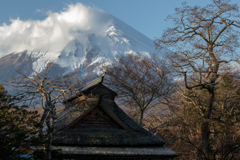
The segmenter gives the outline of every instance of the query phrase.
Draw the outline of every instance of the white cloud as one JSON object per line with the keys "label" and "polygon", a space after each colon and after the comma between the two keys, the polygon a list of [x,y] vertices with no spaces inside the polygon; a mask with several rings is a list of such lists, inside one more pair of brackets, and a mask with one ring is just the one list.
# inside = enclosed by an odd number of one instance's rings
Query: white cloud
{"label": "white cloud", "polygon": [[43,12],[43,10],[41,9],[36,9],[36,12],[39,13]]}
{"label": "white cloud", "polygon": [[[43,51],[60,52],[72,39],[76,38],[81,39],[81,37],[90,33],[105,34],[105,32],[112,23],[110,15],[99,9],[93,8],[78,3],[74,5],[72,4],[67,8],[60,12],[56,12],[54,13],[50,11],[47,12],[47,18],[43,20],[31,20],[23,21],[19,18],[15,19],[11,19],[11,25],[6,25],[5,23],[0,26],[0,58],[10,53],[15,52],[19,52],[24,50],[33,51]],[[43,12],[40,10],[35,10],[38,12]]]}

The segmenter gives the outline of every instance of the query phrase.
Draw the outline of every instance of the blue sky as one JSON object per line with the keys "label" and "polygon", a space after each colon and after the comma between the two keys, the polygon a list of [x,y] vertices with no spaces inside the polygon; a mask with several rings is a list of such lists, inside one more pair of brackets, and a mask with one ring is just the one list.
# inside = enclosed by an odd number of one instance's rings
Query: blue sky
{"label": "blue sky", "polygon": [[[118,18],[134,28],[147,36],[152,39],[155,37],[160,37],[164,29],[172,26],[171,22],[166,22],[165,19],[168,14],[173,14],[176,7],[180,6],[181,3],[186,1],[190,5],[205,5],[211,1],[209,0],[149,0],[5,0],[0,2],[0,26],[5,22],[8,26],[11,22],[8,20],[18,18],[24,21],[31,19],[32,20],[42,20],[47,17],[46,13],[49,11],[54,12],[59,12],[66,8],[68,4],[74,4],[78,2],[88,6],[97,8],[101,9],[110,14]],[[239,5],[239,0],[232,0],[232,3],[238,3]]]}

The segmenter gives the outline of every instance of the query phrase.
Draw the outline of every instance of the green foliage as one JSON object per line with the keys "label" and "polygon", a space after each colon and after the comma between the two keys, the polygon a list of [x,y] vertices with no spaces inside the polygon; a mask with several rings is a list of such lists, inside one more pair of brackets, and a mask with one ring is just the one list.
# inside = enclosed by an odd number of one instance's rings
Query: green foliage
{"label": "green foliage", "polygon": [[25,108],[27,107],[22,106],[20,107],[15,105],[14,102],[16,99],[7,93],[2,85],[0,85],[0,157],[4,159],[7,159],[15,157],[20,154],[21,154],[29,153],[29,147],[32,143],[35,136],[37,132],[38,124],[37,118],[39,117],[37,111],[30,111]]}

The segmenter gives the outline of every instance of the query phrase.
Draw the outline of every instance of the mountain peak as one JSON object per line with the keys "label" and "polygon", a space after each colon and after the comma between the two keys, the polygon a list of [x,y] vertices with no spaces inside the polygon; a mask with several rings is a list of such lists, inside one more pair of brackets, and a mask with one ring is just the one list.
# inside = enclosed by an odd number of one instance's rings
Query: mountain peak
{"label": "mountain peak", "polygon": [[51,62],[63,67],[69,68],[69,72],[79,68],[84,74],[91,72],[99,75],[101,65],[108,65],[114,63],[117,56],[122,56],[128,54],[136,54],[140,56],[148,56],[155,51],[153,41],[117,18],[101,10],[85,6],[80,3],[73,5],[69,5],[67,9],[59,13],[49,13],[47,18],[41,21],[34,21],[32,20],[22,21],[18,19],[12,21],[10,25],[5,25],[0,27],[0,52],[0,57],[2,57],[9,53],[15,52],[17,54],[23,50],[27,50],[28,57],[31,57],[31,61],[34,70],[41,71],[45,65]]}

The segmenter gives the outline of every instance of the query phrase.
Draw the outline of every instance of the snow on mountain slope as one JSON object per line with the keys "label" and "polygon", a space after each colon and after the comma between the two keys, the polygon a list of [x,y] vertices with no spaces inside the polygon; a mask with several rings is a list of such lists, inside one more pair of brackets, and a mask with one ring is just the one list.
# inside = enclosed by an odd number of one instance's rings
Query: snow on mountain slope
{"label": "snow on mountain slope", "polygon": [[[61,52],[28,52],[35,61],[33,62],[33,66],[36,70],[40,71],[45,64],[49,62],[53,62],[63,67],[67,67],[71,70],[77,68],[81,68],[86,69],[91,66],[95,64],[98,66],[103,63],[113,63],[116,56],[120,56],[128,54],[137,54],[141,56],[147,56],[154,51],[153,41],[135,30],[121,21],[114,17],[112,17],[110,25],[108,29],[102,33],[93,33],[75,32],[73,36],[75,37],[65,46]],[[92,71],[98,73],[98,68],[96,68]]]}
{"label": "snow on mountain slope", "polygon": [[[92,74],[100,74],[99,68],[103,65],[109,65],[115,62],[117,56],[122,56],[128,54],[136,54],[141,57],[148,56],[156,51],[152,40],[142,34],[120,20],[113,16],[112,16],[101,10],[84,6],[79,3],[75,5],[69,5],[68,9],[59,13],[50,13],[46,19],[42,21],[31,21],[12,20],[12,24],[0,26],[0,36],[4,37],[5,39],[0,38],[0,57],[2,52],[10,51],[15,53],[11,54],[17,54],[23,50],[27,50],[27,55],[32,60],[28,60],[29,65],[33,67],[34,70],[41,71],[47,63],[52,62],[57,64],[62,67],[67,67],[70,72],[77,68],[85,75]],[[16,43],[7,43],[11,40]],[[18,40],[20,35],[23,40]]]}

